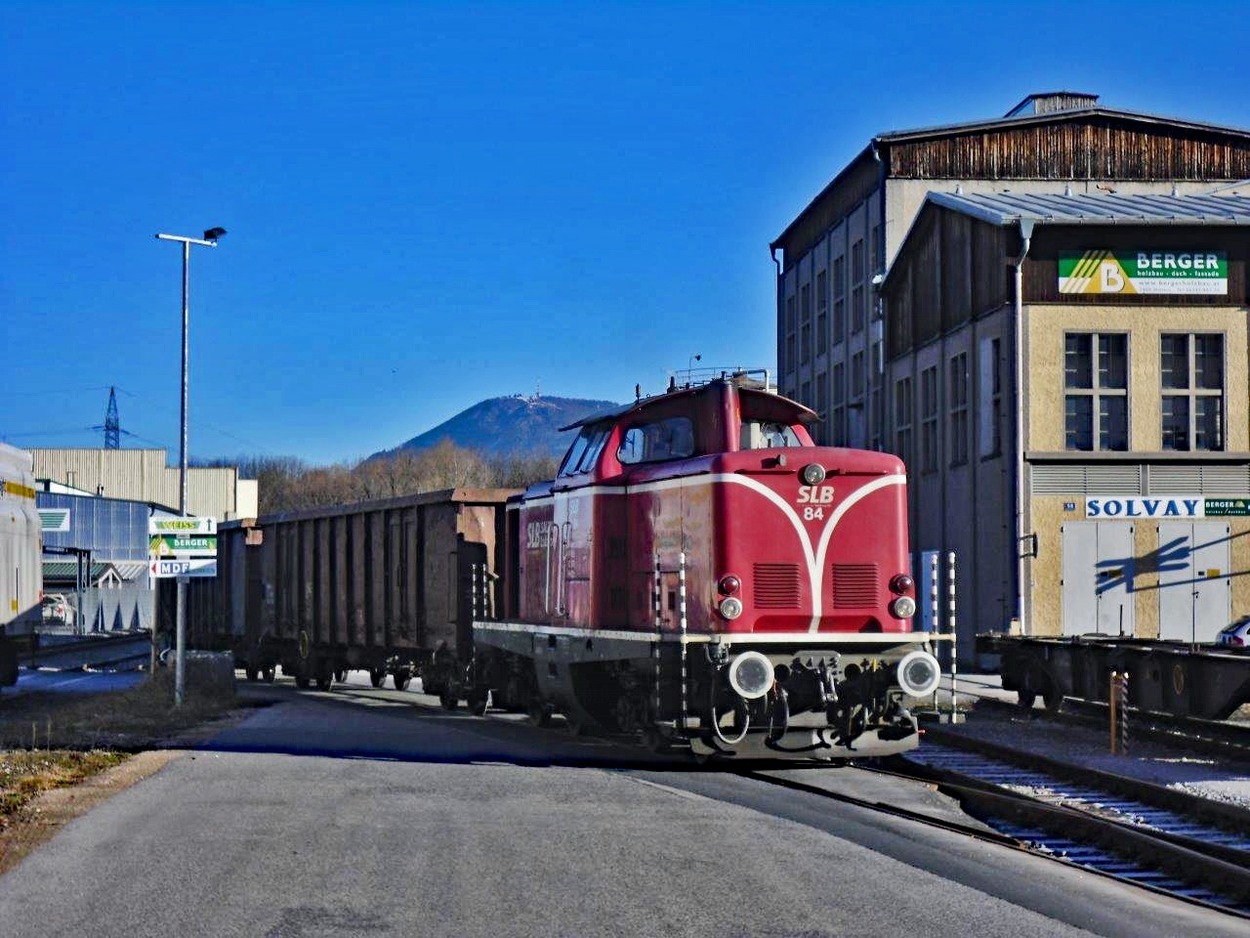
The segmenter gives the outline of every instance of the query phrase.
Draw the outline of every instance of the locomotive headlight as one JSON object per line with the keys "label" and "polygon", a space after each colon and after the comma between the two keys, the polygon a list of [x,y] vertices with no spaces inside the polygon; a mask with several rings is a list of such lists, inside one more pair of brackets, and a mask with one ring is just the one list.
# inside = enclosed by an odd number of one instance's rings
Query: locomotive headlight
{"label": "locomotive headlight", "polygon": [[924,651],[916,650],[903,657],[897,665],[897,674],[899,686],[905,694],[915,697],[922,697],[930,695],[937,689],[941,675],[939,663],[932,655]]}
{"label": "locomotive headlight", "polygon": [[908,596],[900,596],[891,603],[889,608],[891,613],[894,617],[902,619],[912,617],[916,611],[916,605],[915,600]]}
{"label": "locomotive headlight", "polygon": [[729,665],[728,678],[731,686],[735,692],[745,699],[755,699],[763,696],[772,688],[775,678],[773,664],[765,655],[757,651],[746,651],[737,656]]}
{"label": "locomotive headlight", "polygon": [[826,474],[824,467],[818,464],[812,463],[804,466],[800,472],[800,477],[803,483],[810,486],[819,484],[825,480]]}
{"label": "locomotive headlight", "polygon": [[725,619],[732,620],[736,619],[741,616],[743,609],[743,604],[738,598],[730,596],[723,599],[720,603],[718,608],[720,613]]}

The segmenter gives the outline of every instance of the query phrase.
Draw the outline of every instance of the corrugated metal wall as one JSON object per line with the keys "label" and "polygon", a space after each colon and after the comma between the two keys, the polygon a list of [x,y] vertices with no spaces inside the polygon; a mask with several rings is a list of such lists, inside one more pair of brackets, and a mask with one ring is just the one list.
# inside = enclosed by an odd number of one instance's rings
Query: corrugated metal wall
{"label": "corrugated metal wall", "polygon": [[[156,503],[176,509],[179,503],[179,473],[177,467],[167,467],[165,450],[35,449],[33,453],[36,478],[48,479],[109,497]],[[188,509],[191,514],[227,520],[237,517],[237,490],[239,483],[237,470],[232,468],[189,468],[188,473]]]}

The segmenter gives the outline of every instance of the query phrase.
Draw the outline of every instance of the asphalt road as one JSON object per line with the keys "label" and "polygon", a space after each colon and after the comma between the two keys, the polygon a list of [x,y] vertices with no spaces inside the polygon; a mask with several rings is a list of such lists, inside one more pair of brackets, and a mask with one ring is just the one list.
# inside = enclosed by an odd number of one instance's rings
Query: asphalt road
{"label": "asphalt road", "polygon": [[[841,936],[1245,935],[1245,924],[1030,856],[812,796],[780,790],[737,775],[638,759],[602,741],[585,742],[505,716],[482,719],[439,711],[431,698],[361,687],[300,695],[281,685],[273,691],[283,702],[263,710],[78,820],[0,881],[0,935],[263,936],[274,938],[337,936],[704,936],[782,938]],[[958,809],[925,786],[882,780],[852,768],[803,772],[804,780],[953,817]]]}

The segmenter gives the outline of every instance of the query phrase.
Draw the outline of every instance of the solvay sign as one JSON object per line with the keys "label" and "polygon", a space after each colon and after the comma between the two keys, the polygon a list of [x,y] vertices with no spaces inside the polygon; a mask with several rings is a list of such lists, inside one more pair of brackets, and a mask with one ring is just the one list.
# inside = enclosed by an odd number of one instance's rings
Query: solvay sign
{"label": "solvay sign", "polygon": [[1085,502],[1085,516],[1089,519],[1185,518],[1205,518],[1205,500],[1201,497],[1180,496],[1162,497],[1088,497]]}

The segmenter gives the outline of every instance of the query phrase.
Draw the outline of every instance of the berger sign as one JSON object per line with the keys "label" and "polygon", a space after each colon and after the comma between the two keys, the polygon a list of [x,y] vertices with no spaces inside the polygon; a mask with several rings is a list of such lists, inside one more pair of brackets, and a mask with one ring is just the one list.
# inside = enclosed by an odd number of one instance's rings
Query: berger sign
{"label": "berger sign", "polygon": [[1082,253],[1059,252],[1059,292],[1086,294],[1211,295],[1223,295],[1228,292],[1227,255],[1221,251],[1128,251],[1090,250]]}

